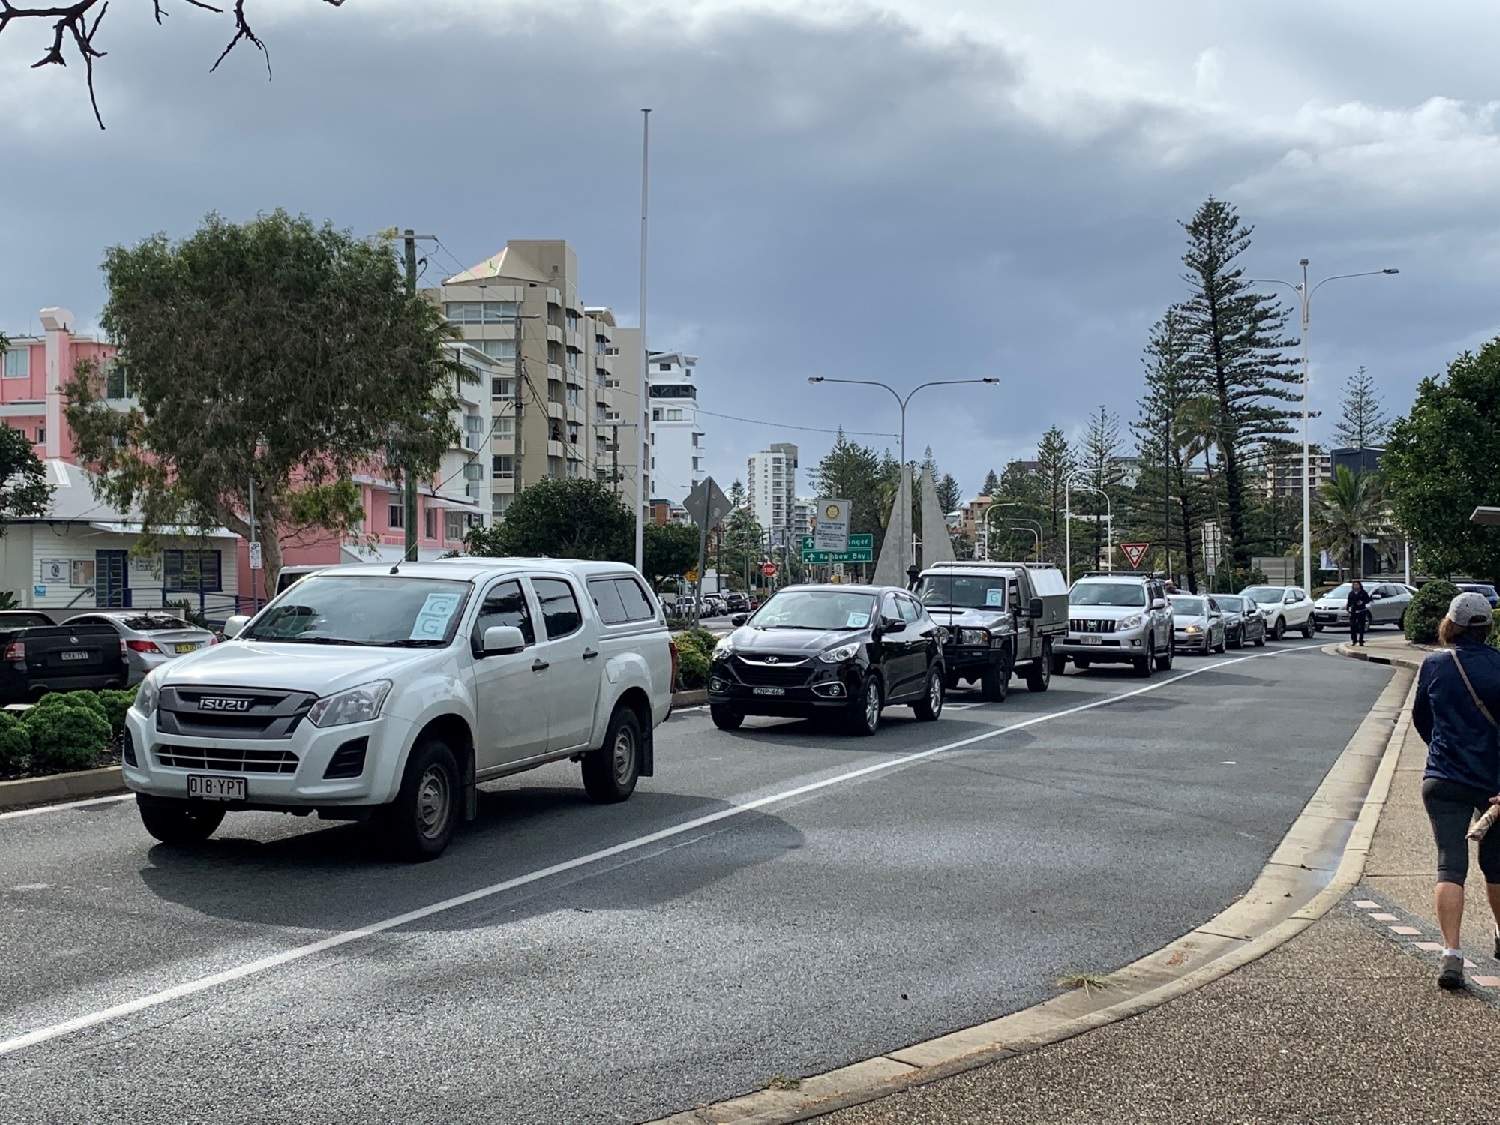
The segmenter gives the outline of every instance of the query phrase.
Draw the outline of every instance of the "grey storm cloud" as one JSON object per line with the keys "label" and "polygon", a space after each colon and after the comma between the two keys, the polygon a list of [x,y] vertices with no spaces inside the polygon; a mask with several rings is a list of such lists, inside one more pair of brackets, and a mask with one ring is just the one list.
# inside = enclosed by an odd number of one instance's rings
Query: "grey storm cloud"
{"label": "grey storm cloud", "polygon": [[[103,302],[97,266],[105,246],[162,231],[185,235],[209,209],[242,218],[280,205],[362,232],[402,224],[439,234],[424,281],[432,282],[486,256],[511,237],[567,237],[578,250],[584,299],[635,316],[641,105],[653,112],[651,345],[698,352],[703,407],[718,413],[804,425],[894,431],[889,398],[805,383],[809,374],[882,379],[903,387],[934,378],[998,375],[1002,387],[926,391],[911,407],[909,452],[929,445],[968,490],[1056,423],[1071,433],[1099,403],[1133,418],[1145,330],[1181,292],[1181,220],[1210,192],[1231,199],[1258,229],[1249,272],[1289,277],[1303,253],[1328,273],[1397,264],[1401,279],[1322,292],[1315,314],[1315,407],[1330,408],[1345,374],[1364,362],[1399,410],[1418,379],[1494,330],[1500,230],[1482,199],[1498,186],[1494,107],[1404,74],[1399,103],[1381,105],[1367,74],[1340,54],[1347,90],[1262,112],[1223,96],[1239,61],[1216,50],[1184,53],[1179,68],[1194,97],[1092,80],[1084,51],[1064,86],[1050,81],[1021,37],[933,32],[911,16],[854,5],[795,14],[758,7],[630,14],[613,4],[475,4],[423,0],[421,5],[275,5],[261,23],[275,77],[243,46],[215,76],[205,72],[224,41],[225,23],[180,7],[162,30],[140,14],[112,13],[97,83],[108,132],[94,130],[77,70],[33,73],[14,29],[0,43],[0,135],[11,174],[1,177],[0,330],[25,331],[39,306],[64,303],[89,319]],[[797,440],[811,466],[830,439],[710,418],[709,468],[728,483],[767,441]]]}

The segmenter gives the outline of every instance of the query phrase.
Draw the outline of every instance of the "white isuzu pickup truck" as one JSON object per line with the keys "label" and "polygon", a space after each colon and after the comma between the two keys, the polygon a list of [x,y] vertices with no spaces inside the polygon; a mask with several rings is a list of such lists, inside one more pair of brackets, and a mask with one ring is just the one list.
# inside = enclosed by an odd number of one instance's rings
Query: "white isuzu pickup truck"
{"label": "white isuzu pickup truck", "polygon": [[270,810],[369,821],[388,845],[409,860],[431,859],[443,852],[460,819],[475,816],[477,784],[563,759],[580,761],[585,790],[596,802],[624,801],[653,769],[653,731],[669,714],[676,656],[660,607],[640,574],[626,564],[551,560],[459,558],[434,562],[346,566],[323,570],[292,585],[253,618],[232,618],[224,630],[229,641],[169,663],[147,676],[128,715],[122,770],[148,832],[170,845],[206,840],[230,810]]}

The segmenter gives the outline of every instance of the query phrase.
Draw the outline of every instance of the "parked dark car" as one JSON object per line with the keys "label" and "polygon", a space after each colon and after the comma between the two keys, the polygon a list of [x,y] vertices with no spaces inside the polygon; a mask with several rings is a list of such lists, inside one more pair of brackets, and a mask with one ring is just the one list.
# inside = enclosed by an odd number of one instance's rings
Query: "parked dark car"
{"label": "parked dark car", "polygon": [[732,614],[739,613],[748,613],[750,609],[749,601],[743,593],[735,592],[729,592],[724,595],[727,611]]}
{"label": "parked dark car", "polygon": [[125,643],[113,627],[105,624],[56,625],[49,615],[35,610],[0,611],[0,703],[29,702],[45,692],[125,687],[128,679]]}
{"label": "parked dark car", "polygon": [[708,693],[712,720],[721,730],[737,729],[747,715],[840,718],[851,732],[868,736],[878,729],[883,707],[909,704],[921,720],[937,720],[944,702],[943,632],[911,594],[889,587],[838,585],[803,585],[779,591],[750,619],[736,618],[737,629],[717,645],[710,666]]}
{"label": "parked dark car", "polygon": [[1460,591],[1479,593],[1488,601],[1492,608],[1500,607],[1500,595],[1494,585],[1482,583],[1461,582],[1455,584]]}
{"label": "parked dark car", "polygon": [[1241,648],[1248,644],[1264,647],[1266,632],[1265,619],[1257,603],[1251,599],[1233,595],[1218,594],[1213,597],[1224,616],[1226,641],[1229,648]]}

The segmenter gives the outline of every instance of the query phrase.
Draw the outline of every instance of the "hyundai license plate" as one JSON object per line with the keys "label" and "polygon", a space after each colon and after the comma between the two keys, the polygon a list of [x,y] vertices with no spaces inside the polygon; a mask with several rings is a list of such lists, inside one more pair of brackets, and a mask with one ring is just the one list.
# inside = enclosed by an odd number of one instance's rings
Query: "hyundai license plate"
{"label": "hyundai license plate", "polygon": [[1087,635],[1082,638],[1084,643],[1088,645],[1102,645],[1103,641],[1103,637],[1091,635]]}
{"label": "hyundai license plate", "polygon": [[187,779],[187,794],[189,798],[220,801],[246,800],[246,780],[241,778],[206,775],[189,775]]}
{"label": "hyundai license plate", "polygon": [[71,662],[86,661],[90,659],[90,653],[86,651],[62,651],[59,658],[64,662]]}
{"label": "hyundai license plate", "polygon": [[753,694],[760,696],[785,696],[785,689],[781,687],[762,686],[753,688]]}

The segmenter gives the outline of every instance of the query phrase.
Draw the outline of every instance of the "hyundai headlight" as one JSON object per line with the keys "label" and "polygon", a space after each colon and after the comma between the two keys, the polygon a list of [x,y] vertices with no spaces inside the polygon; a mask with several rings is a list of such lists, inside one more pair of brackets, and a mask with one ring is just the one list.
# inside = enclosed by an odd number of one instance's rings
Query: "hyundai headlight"
{"label": "hyundai headlight", "polygon": [[157,709],[159,698],[159,688],[154,676],[149,675],[141,682],[131,706],[143,717],[150,718]]}
{"label": "hyundai headlight", "polygon": [[1140,614],[1131,615],[1117,621],[1116,626],[1117,631],[1126,631],[1140,627],[1144,621],[1144,617]]}
{"label": "hyundai headlight", "polygon": [[734,647],[731,636],[726,636],[717,642],[712,654],[713,658],[723,658],[729,656],[734,651]]}
{"label": "hyundai headlight", "polygon": [[374,681],[315,701],[308,713],[309,720],[317,727],[334,727],[373,720],[378,717],[384,702],[392,687],[391,681]]}
{"label": "hyundai headlight", "polygon": [[847,643],[825,651],[818,656],[819,661],[832,664],[841,663],[853,659],[860,650],[861,646],[859,642]]}

